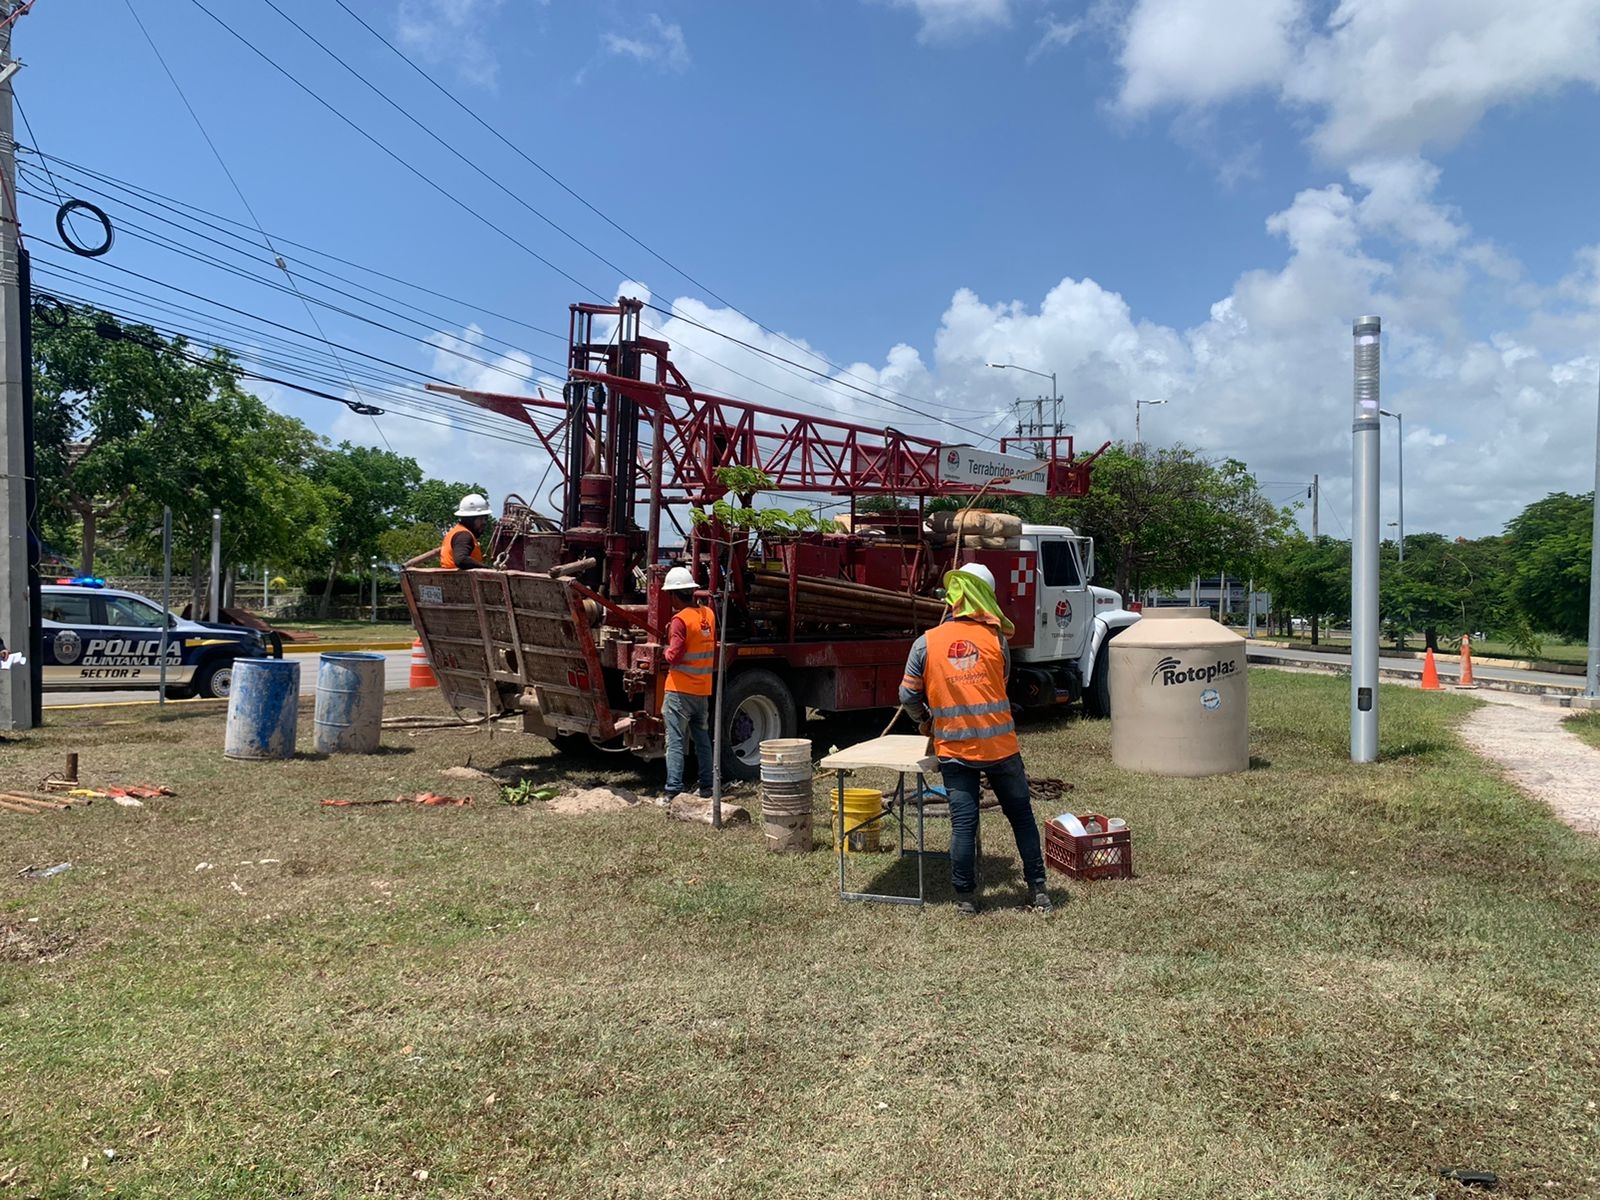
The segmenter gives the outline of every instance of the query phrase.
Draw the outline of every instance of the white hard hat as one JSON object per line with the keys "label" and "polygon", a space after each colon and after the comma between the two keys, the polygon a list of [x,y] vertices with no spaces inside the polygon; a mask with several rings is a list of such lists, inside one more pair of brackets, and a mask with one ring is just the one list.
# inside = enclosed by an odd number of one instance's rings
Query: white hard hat
{"label": "white hard hat", "polygon": [[699,586],[692,572],[684,567],[673,567],[668,572],[661,586],[663,591],[695,591]]}
{"label": "white hard hat", "polygon": [[486,497],[480,494],[472,493],[463,497],[454,515],[461,518],[466,518],[490,515],[490,508]]}
{"label": "white hard hat", "polygon": [[992,591],[996,590],[996,580],[991,570],[986,566],[980,563],[967,563],[958,568],[960,572],[971,575],[985,583]]}

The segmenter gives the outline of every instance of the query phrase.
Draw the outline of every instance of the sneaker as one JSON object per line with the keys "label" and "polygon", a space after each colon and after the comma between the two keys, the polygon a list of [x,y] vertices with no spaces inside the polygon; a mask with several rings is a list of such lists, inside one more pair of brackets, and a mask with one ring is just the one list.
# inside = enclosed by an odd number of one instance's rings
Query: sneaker
{"label": "sneaker", "polygon": [[1049,913],[1053,911],[1053,901],[1044,883],[1032,885],[1030,906],[1033,911],[1041,913]]}
{"label": "sneaker", "polygon": [[955,911],[959,916],[968,917],[977,916],[978,908],[972,896],[958,894],[954,902]]}

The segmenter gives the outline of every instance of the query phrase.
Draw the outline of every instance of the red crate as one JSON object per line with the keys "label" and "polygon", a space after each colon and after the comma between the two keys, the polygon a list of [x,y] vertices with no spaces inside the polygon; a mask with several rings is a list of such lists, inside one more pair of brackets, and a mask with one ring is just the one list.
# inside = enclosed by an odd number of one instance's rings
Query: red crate
{"label": "red crate", "polygon": [[[1073,878],[1085,880],[1133,878],[1131,830],[1125,829],[1076,837],[1052,819],[1046,823],[1045,857],[1047,865]],[[1095,818],[1104,829],[1109,825],[1104,815],[1086,813],[1077,815],[1083,824]]]}

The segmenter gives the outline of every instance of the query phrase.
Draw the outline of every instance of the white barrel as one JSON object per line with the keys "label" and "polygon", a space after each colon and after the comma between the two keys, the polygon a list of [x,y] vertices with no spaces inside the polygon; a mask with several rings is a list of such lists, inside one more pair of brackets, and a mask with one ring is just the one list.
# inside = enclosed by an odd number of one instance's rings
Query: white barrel
{"label": "white barrel", "polygon": [[299,663],[280,659],[238,659],[234,662],[225,731],[224,756],[235,759],[260,760],[293,758],[296,747],[299,689]]}
{"label": "white barrel", "polygon": [[1245,771],[1249,763],[1249,721],[1245,639],[1210,618],[1209,608],[1156,608],[1144,610],[1141,621],[1114,637],[1109,646],[1112,760],[1119,768],[1170,776],[1198,776]]}
{"label": "white barrel", "polygon": [[375,753],[380,747],[386,662],[384,655],[370,652],[327,652],[320,656],[314,720],[314,750],[321,754],[348,753]]}

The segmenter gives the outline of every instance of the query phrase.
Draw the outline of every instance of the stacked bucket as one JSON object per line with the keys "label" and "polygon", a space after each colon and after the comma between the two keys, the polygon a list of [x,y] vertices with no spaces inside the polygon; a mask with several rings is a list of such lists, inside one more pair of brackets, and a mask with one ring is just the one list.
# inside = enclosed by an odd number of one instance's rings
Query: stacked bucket
{"label": "stacked bucket", "polygon": [[813,774],[810,739],[789,739],[770,739],[760,743],[761,804],[767,848],[772,853],[808,853],[813,847]]}

